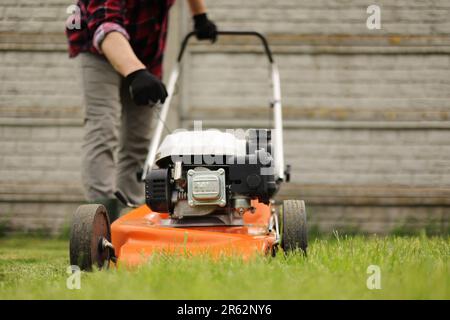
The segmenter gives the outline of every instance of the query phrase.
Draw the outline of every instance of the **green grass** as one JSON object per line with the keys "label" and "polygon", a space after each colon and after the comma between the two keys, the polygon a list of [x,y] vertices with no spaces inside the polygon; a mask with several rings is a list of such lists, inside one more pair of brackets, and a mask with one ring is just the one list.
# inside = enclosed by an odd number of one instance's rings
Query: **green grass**
{"label": "green grass", "polygon": [[[0,299],[191,299],[378,299],[450,299],[450,237],[369,237],[355,236],[313,240],[310,244],[309,255],[305,259],[300,253],[284,257],[281,253],[275,258],[259,258],[246,263],[235,257],[214,262],[206,257],[194,258],[159,256],[150,260],[148,264],[132,271],[121,269],[81,274],[81,290],[70,290],[66,288],[66,269],[68,265],[67,241],[59,239],[25,238],[0,238]],[[367,267],[372,264],[379,265],[381,269],[381,290],[367,290]]]}

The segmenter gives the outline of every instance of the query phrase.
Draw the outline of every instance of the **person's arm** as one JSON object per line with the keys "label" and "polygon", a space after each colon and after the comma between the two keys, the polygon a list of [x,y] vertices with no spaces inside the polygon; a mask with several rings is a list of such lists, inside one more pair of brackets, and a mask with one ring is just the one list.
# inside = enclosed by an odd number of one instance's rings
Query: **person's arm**
{"label": "person's arm", "polygon": [[115,70],[125,77],[126,84],[129,86],[130,93],[136,105],[153,105],[159,101],[163,104],[167,96],[166,88],[162,82],[148,71],[143,63],[138,59],[126,37],[120,32],[113,31],[106,35],[100,45],[101,50]]}
{"label": "person's arm", "polygon": [[[145,68],[144,64],[137,58],[125,36],[119,32],[109,32],[104,38],[101,43],[100,48],[103,53],[114,68],[118,72],[125,77],[135,71],[141,69]],[[214,24],[206,18],[206,6],[204,0],[187,0],[196,25],[195,30],[197,31],[202,28],[202,35],[198,35],[199,39],[215,39],[215,35],[216,28]]]}
{"label": "person's arm", "polygon": [[167,92],[164,84],[147,70],[145,66],[136,56],[127,38],[121,32],[113,31],[108,33],[100,44],[101,51],[106,57],[110,63],[118,73],[125,77],[126,84],[128,85],[131,96],[136,105],[153,105],[159,101],[163,104],[167,96]]}
{"label": "person's arm", "polygon": [[125,76],[136,70],[138,65],[142,68],[143,66],[135,55],[129,44],[129,35],[125,27],[125,19],[123,14],[126,0],[88,0],[86,8],[88,16],[87,25],[89,31],[92,35],[92,41],[93,45],[99,54],[104,54],[112,65],[121,75]]}
{"label": "person's arm", "polygon": [[145,69],[145,65],[138,59],[133,50],[129,42],[124,35],[118,32],[113,31],[107,34],[102,42],[100,46],[101,50],[115,70],[125,77],[133,72],[141,69]]}
{"label": "person's arm", "polygon": [[206,8],[205,1],[203,0],[188,0],[189,5],[192,15],[194,16],[198,14],[201,14],[206,13]]}
{"label": "person's arm", "polygon": [[129,35],[126,30],[125,26],[123,13],[126,0],[88,0],[86,9],[88,16],[87,28],[92,35],[92,42],[95,49],[106,57],[115,70],[120,74],[125,77],[125,84],[129,87],[129,91],[132,98],[136,105],[153,105],[159,101],[163,104],[167,96],[167,92],[163,83],[155,76],[150,73],[142,62],[136,56],[129,42]]}

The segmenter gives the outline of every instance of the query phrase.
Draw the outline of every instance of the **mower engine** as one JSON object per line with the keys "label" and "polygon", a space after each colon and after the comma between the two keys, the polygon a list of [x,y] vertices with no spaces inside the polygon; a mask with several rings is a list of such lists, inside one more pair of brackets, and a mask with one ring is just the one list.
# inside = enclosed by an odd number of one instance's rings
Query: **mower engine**
{"label": "mower engine", "polygon": [[255,210],[251,204],[251,199],[267,204],[279,188],[273,164],[271,135],[271,131],[266,129],[250,129],[243,133],[243,137],[239,138],[236,134],[214,130],[202,131],[182,131],[167,136],[158,150],[156,157],[156,163],[159,168],[153,168],[148,174],[145,180],[146,203],[153,211],[161,213],[170,213],[170,225],[243,225],[242,215],[246,212]]}

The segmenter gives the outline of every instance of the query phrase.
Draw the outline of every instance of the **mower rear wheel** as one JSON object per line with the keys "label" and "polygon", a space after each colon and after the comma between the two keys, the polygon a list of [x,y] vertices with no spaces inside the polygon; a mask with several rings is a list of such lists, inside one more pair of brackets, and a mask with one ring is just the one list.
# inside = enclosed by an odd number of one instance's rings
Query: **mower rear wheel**
{"label": "mower rear wheel", "polygon": [[93,265],[101,269],[109,266],[109,250],[105,250],[103,247],[104,240],[111,242],[110,224],[106,207],[100,204],[89,204],[87,205],[81,205],[76,211],[73,219],[70,236],[70,261],[71,265],[77,265],[81,270],[90,271]]}
{"label": "mower rear wheel", "polygon": [[300,248],[306,256],[308,243],[307,238],[307,224],[305,204],[303,200],[284,200],[282,208],[282,224],[281,245],[282,249],[286,252],[294,251]]}

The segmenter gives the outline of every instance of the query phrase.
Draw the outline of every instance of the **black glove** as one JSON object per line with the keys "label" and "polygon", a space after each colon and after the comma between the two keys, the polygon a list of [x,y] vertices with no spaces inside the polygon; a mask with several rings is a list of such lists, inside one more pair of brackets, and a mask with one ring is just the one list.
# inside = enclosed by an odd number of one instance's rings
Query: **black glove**
{"label": "black glove", "polygon": [[163,103],[168,95],[166,89],[164,85],[160,80],[145,69],[140,69],[129,74],[125,79],[126,83],[129,87],[129,91],[132,98],[136,105],[153,105],[159,101]]}
{"label": "black glove", "polygon": [[208,18],[206,13],[202,13],[204,14],[198,14],[193,17],[194,21],[194,30],[196,34],[197,39],[200,40],[205,40],[209,39],[213,44],[216,40],[217,36],[217,28],[215,24],[210,20]]}

